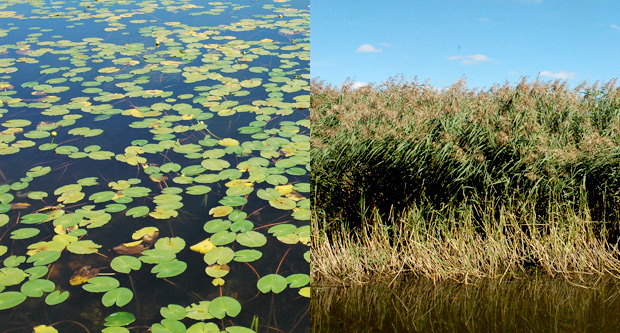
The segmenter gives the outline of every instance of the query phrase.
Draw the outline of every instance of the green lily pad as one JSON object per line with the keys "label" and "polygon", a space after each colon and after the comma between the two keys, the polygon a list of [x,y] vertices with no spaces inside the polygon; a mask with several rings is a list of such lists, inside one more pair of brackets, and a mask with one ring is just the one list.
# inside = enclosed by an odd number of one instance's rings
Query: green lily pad
{"label": "green lily pad", "polygon": [[294,288],[298,288],[302,287],[306,285],[310,282],[310,278],[308,274],[294,274],[287,277],[286,280],[289,284],[289,287]]}
{"label": "green lily pad", "polygon": [[35,236],[39,234],[41,230],[34,228],[20,228],[22,229],[17,229],[11,232],[11,239],[27,239]]}
{"label": "green lily pad", "polygon": [[226,296],[220,296],[211,301],[208,307],[208,310],[210,314],[219,319],[223,319],[227,315],[231,317],[236,317],[240,313],[241,309],[241,305],[236,299]]}
{"label": "green lily pad", "polygon": [[228,220],[219,219],[215,219],[205,223],[205,224],[203,228],[206,232],[211,233],[216,233],[222,231],[228,230],[231,226],[231,222]]}
{"label": "green lily pad", "polygon": [[159,249],[153,249],[147,250],[142,252],[142,254],[139,258],[142,262],[150,264],[156,264],[161,263],[172,260],[176,257],[175,253],[169,250]]}
{"label": "green lily pad", "polygon": [[131,256],[124,255],[113,258],[109,266],[114,270],[121,273],[128,273],[132,270],[140,270],[142,263],[138,258]]}
{"label": "green lily pad", "polygon": [[104,306],[109,307],[116,304],[117,306],[121,307],[129,303],[133,298],[133,293],[130,289],[123,287],[119,287],[108,291],[102,296],[102,302]]}
{"label": "green lily pad", "polygon": [[135,316],[131,313],[127,312],[117,312],[110,315],[105,318],[104,326],[109,327],[117,327],[124,326],[128,325],[132,323],[136,320]]}
{"label": "green lily pad", "polygon": [[160,310],[160,314],[165,318],[175,320],[181,320],[185,318],[187,313],[185,308],[179,305],[175,304],[170,304],[170,305],[166,307],[162,307]]}
{"label": "green lily pad", "polygon": [[166,278],[175,276],[179,275],[185,271],[187,267],[187,265],[185,262],[174,259],[175,260],[166,261],[158,264],[151,269],[151,273],[156,273],[157,278]]}
{"label": "green lily pad", "polygon": [[27,296],[20,292],[12,291],[8,291],[0,293],[0,310],[3,310],[12,308],[20,304],[26,300]]}
{"label": "green lily pad", "polygon": [[218,246],[225,245],[229,244],[235,241],[237,234],[232,232],[224,231],[220,231],[211,236],[211,241],[214,245]]}
{"label": "green lily pad", "polygon": [[231,248],[227,247],[216,247],[210,251],[206,252],[204,256],[204,261],[209,265],[216,264],[214,263],[221,264],[226,264],[230,262],[235,257],[235,252]]}
{"label": "green lily pad", "polygon": [[276,274],[269,274],[264,276],[257,282],[257,286],[260,291],[264,293],[271,291],[275,293],[279,293],[285,289],[287,285],[287,280],[283,276]]}
{"label": "green lily pad", "polygon": [[248,231],[244,233],[239,233],[236,238],[236,241],[240,244],[247,247],[260,247],[264,246],[267,242],[267,238],[262,234],[258,232],[254,231]]}
{"label": "green lily pad", "polygon": [[223,198],[218,202],[222,205],[233,207],[238,206],[242,206],[246,204],[248,200],[244,197],[233,197],[227,196]]}
{"label": "green lily pad", "polygon": [[47,265],[59,259],[61,255],[61,252],[52,250],[49,250],[45,251],[37,252],[29,258],[27,260],[28,263],[33,263],[34,267],[35,266]]}
{"label": "green lily pad", "polygon": [[31,214],[25,215],[21,217],[20,222],[20,223],[25,224],[36,224],[41,223],[47,220],[48,217],[49,216],[43,213],[33,213]]}
{"label": "green lily pad", "polygon": [[98,248],[101,248],[101,245],[99,245],[90,240],[81,240],[67,245],[67,250],[70,252],[77,254],[89,254],[98,252]]}
{"label": "green lily pad", "polygon": [[27,173],[26,171],[26,175],[30,177],[37,177],[42,176],[50,172],[51,171],[51,167],[47,166],[43,167],[44,166],[38,166],[31,168]]}
{"label": "green lily pad", "polygon": [[59,304],[63,302],[68,298],[70,294],[69,291],[66,291],[56,290],[47,295],[45,299],[45,303],[49,305],[55,305]]}
{"label": "green lily pad", "polygon": [[147,206],[137,206],[127,210],[126,214],[127,216],[131,216],[135,218],[142,217],[148,214],[150,210],[149,209]]}
{"label": "green lily pad", "polygon": [[0,269],[0,285],[5,286],[17,285],[23,281],[28,275],[22,270],[18,268],[14,267],[5,267]]}
{"label": "green lily pad", "polygon": [[252,249],[247,249],[243,250],[235,251],[235,255],[233,260],[239,262],[252,262],[257,260],[261,258],[262,256],[262,252]]}
{"label": "green lily pad", "polygon": [[104,276],[95,276],[97,277],[90,278],[87,283],[82,286],[83,289],[90,292],[106,292],[117,288],[120,284],[118,280],[112,277]]}
{"label": "green lily pad", "polygon": [[208,308],[211,301],[202,301],[197,304],[193,304],[187,307],[186,308],[186,316],[189,318],[201,321],[215,318],[209,313]]}
{"label": "green lily pad", "polygon": [[51,281],[43,279],[37,279],[31,280],[25,282],[21,287],[20,291],[25,295],[29,297],[41,297],[46,292],[52,292],[55,288],[55,284]]}
{"label": "green lily pad", "polygon": [[179,237],[165,237],[157,240],[158,241],[154,244],[156,249],[160,249],[167,250],[171,252],[176,253],[180,252],[185,246],[186,245],[185,240]]}

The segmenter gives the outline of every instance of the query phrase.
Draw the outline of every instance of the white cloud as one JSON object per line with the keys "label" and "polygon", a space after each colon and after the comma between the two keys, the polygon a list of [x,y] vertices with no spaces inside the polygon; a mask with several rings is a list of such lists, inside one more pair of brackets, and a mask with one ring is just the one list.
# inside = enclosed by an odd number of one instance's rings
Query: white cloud
{"label": "white cloud", "polygon": [[449,60],[459,60],[461,65],[468,65],[479,64],[483,62],[486,62],[491,61],[491,58],[481,54],[474,54],[476,55],[457,56],[453,56],[446,58]]}
{"label": "white cloud", "polygon": [[492,23],[493,21],[492,19],[485,17],[481,17],[477,19],[477,21],[485,23]]}
{"label": "white cloud", "polygon": [[365,82],[363,82],[356,81],[352,83],[351,88],[353,89],[357,89],[367,85],[369,84]]}
{"label": "white cloud", "polygon": [[615,24],[610,24],[610,27],[613,29],[620,30],[620,26],[619,26]]}
{"label": "white cloud", "polygon": [[356,51],[358,53],[379,53],[383,51],[380,49],[378,49],[373,46],[369,44],[364,44],[360,46],[359,46]]}
{"label": "white cloud", "polygon": [[555,73],[546,70],[539,73],[539,76],[544,77],[548,77],[556,79],[571,79],[575,77],[576,73],[572,72],[560,71]]}
{"label": "white cloud", "polygon": [[391,47],[394,45],[390,43],[380,43],[381,46],[387,47]]}

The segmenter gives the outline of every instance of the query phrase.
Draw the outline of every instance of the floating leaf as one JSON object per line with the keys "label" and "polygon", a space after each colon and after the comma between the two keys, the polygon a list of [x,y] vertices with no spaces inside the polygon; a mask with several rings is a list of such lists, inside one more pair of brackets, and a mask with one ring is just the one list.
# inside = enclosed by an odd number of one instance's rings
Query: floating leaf
{"label": "floating leaf", "polygon": [[246,231],[248,232],[237,234],[236,240],[238,243],[247,247],[261,247],[265,245],[268,239],[262,234],[258,232],[254,231]]}
{"label": "floating leaf", "polygon": [[92,278],[88,280],[88,283],[83,285],[82,288],[87,291],[92,292],[106,292],[117,288],[120,284],[118,280],[112,277],[104,276],[98,276]]}
{"label": "floating leaf", "polygon": [[203,254],[208,252],[215,248],[215,245],[210,241],[210,237],[190,247],[190,250],[201,253]]}
{"label": "floating leaf", "polygon": [[185,242],[182,238],[178,237],[163,237],[165,238],[160,238],[155,244],[155,248],[157,249],[161,249],[168,250],[174,253],[178,253],[179,252],[184,248],[186,243]]}
{"label": "floating leaf", "polygon": [[210,265],[217,263],[218,264],[226,264],[230,262],[234,258],[235,254],[233,250],[228,247],[217,247],[205,253],[204,260],[205,262]]}
{"label": "floating leaf", "polygon": [[226,296],[221,296],[212,300],[208,307],[208,310],[210,314],[219,319],[223,319],[227,315],[231,317],[236,317],[240,313],[241,309],[241,305],[238,301],[233,298]]}
{"label": "floating leaf", "polygon": [[31,280],[25,282],[21,287],[20,291],[25,295],[29,297],[41,297],[46,292],[52,292],[55,288],[55,284],[51,281],[43,279],[37,279]]}
{"label": "floating leaf", "polygon": [[131,216],[135,218],[143,217],[149,213],[149,208],[146,206],[137,206],[127,210],[126,214],[127,216]]}
{"label": "floating leaf", "polygon": [[5,286],[17,285],[23,281],[28,275],[22,270],[18,268],[12,267],[5,267],[0,269],[0,285]]}
{"label": "floating leaf", "polygon": [[222,146],[228,147],[229,146],[237,146],[239,145],[239,141],[235,139],[229,138],[225,138],[218,141],[218,143]]}
{"label": "floating leaf", "polygon": [[136,320],[135,316],[131,313],[127,312],[118,312],[110,315],[105,318],[104,326],[109,327],[116,327],[128,325],[132,323]]}
{"label": "floating leaf", "polygon": [[12,291],[8,291],[0,293],[0,310],[4,310],[7,309],[12,308],[20,304],[26,300],[27,296],[20,292]]}
{"label": "floating leaf", "polygon": [[159,236],[159,229],[155,227],[145,227],[135,231],[132,235],[132,239],[137,240],[142,239],[146,236],[153,237],[157,237],[158,234]]}
{"label": "floating leaf", "polygon": [[104,306],[109,307],[115,304],[120,307],[121,307],[129,303],[133,298],[133,293],[130,289],[123,287],[119,287],[108,291],[102,296],[102,302]]}
{"label": "floating leaf", "polygon": [[25,224],[36,224],[41,223],[47,220],[48,219],[48,215],[47,214],[39,213],[33,213],[31,214],[25,215],[21,217],[20,222],[20,223]]}
{"label": "floating leaf", "polygon": [[214,217],[221,217],[226,216],[232,212],[233,210],[233,208],[228,206],[218,206],[211,209],[210,208],[209,215],[211,215]]}
{"label": "floating leaf", "polygon": [[157,278],[166,278],[176,276],[182,273],[186,270],[187,266],[185,262],[174,259],[175,260],[166,261],[158,264],[151,269],[151,273],[156,273]]}
{"label": "floating leaf", "polygon": [[128,273],[132,270],[139,270],[142,264],[142,262],[138,258],[131,256],[123,255],[114,258],[110,263],[110,267],[116,271],[122,273]]}
{"label": "floating leaf", "polygon": [[287,283],[289,283],[289,287],[294,288],[299,288],[304,286],[310,282],[310,278],[308,274],[295,274],[288,276],[286,279]]}
{"label": "floating leaf", "polygon": [[39,325],[32,328],[34,329],[33,333],[58,333],[58,331],[52,326],[43,325]]}
{"label": "floating leaf", "polygon": [[229,244],[235,241],[237,234],[232,232],[225,231],[221,231],[211,236],[211,242],[215,245],[217,246]]}
{"label": "floating leaf", "polygon": [[144,263],[153,264],[161,263],[172,260],[176,257],[174,253],[168,250],[158,249],[147,250],[142,252],[142,256],[139,259],[143,261]]}
{"label": "floating leaf", "polygon": [[70,294],[69,291],[66,291],[56,290],[47,295],[45,299],[45,303],[49,305],[55,305],[59,304],[63,302],[68,298]]}
{"label": "floating leaf", "polygon": [[262,253],[259,251],[251,249],[247,249],[243,250],[235,251],[235,255],[234,260],[238,262],[251,262],[259,259],[262,257]]}
{"label": "floating leaf", "polygon": [[59,259],[61,255],[61,252],[57,251],[49,250],[48,251],[44,251],[38,252],[31,256],[27,261],[29,263],[33,263],[34,267],[35,266],[47,265]]}
{"label": "floating leaf", "polygon": [[275,293],[279,293],[285,289],[287,285],[287,280],[283,276],[276,274],[269,274],[264,276],[257,282],[257,286],[260,291],[264,293],[271,291]]}
{"label": "floating leaf", "polygon": [[217,264],[215,264],[208,266],[205,270],[207,275],[208,275],[215,278],[220,278],[228,274],[230,270],[230,267],[226,264],[221,265]]}
{"label": "floating leaf", "polygon": [[206,232],[211,233],[215,233],[229,229],[231,225],[231,222],[227,220],[219,219],[215,219],[205,223],[205,224],[203,228]]}
{"label": "floating leaf", "polygon": [[219,201],[219,203],[225,206],[235,207],[236,206],[242,206],[246,204],[248,200],[244,197],[236,197],[226,196]]}
{"label": "floating leaf", "polygon": [[73,273],[69,281],[70,285],[81,285],[87,282],[88,280],[97,276],[99,272],[99,268],[93,268],[92,269],[90,265],[86,265],[81,267]]}
{"label": "floating leaf", "polygon": [[87,254],[96,253],[98,252],[98,248],[101,248],[101,245],[99,245],[90,240],[81,240],[67,245],[67,250],[73,253],[78,254]]}
{"label": "floating leaf", "polygon": [[11,239],[27,239],[35,236],[39,234],[41,230],[34,228],[20,228],[22,229],[17,229],[11,232]]}
{"label": "floating leaf", "polygon": [[186,314],[187,313],[185,308],[179,305],[175,304],[170,304],[169,306],[160,308],[160,314],[165,318],[175,320],[181,320],[185,318]]}
{"label": "floating leaf", "polygon": [[211,301],[202,301],[197,304],[193,304],[187,307],[186,308],[187,317],[195,320],[199,320],[201,321],[215,318],[209,313],[208,308]]}

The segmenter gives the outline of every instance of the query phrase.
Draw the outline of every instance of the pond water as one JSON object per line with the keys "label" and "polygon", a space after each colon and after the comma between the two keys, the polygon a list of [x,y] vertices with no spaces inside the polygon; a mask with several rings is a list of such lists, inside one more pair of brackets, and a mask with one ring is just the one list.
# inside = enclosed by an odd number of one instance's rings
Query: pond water
{"label": "pond water", "polygon": [[508,281],[488,281],[473,285],[461,285],[449,282],[434,283],[428,280],[412,279],[396,281],[391,285],[386,283],[347,288],[313,288],[312,303],[312,330],[316,332],[340,332],[344,330],[362,332],[617,332],[620,328],[620,284],[615,280],[580,282],[575,281],[569,282],[561,278],[544,278],[528,277],[522,280]]}
{"label": "pond water", "polygon": [[0,2],[0,267],[0,329],[4,332],[193,332],[310,331],[309,252],[309,2],[305,0],[244,1],[130,0],[57,1],[17,0]]}

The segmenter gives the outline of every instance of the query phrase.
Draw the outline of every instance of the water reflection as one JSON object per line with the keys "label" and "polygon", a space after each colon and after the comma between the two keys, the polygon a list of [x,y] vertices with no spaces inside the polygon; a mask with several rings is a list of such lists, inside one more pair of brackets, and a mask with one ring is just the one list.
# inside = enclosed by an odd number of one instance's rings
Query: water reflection
{"label": "water reflection", "polygon": [[404,331],[417,332],[611,332],[620,330],[620,303],[618,299],[620,292],[620,284],[613,280],[569,282],[561,278],[550,278],[532,277],[521,280],[507,281],[488,281],[466,286],[448,282],[439,283],[418,279],[403,279],[390,285],[386,283],[347,288],[334,287],[313,288],[312,302],[312,331],[317,332],[340,332],[344,331],[371,332],[400,332]]}

